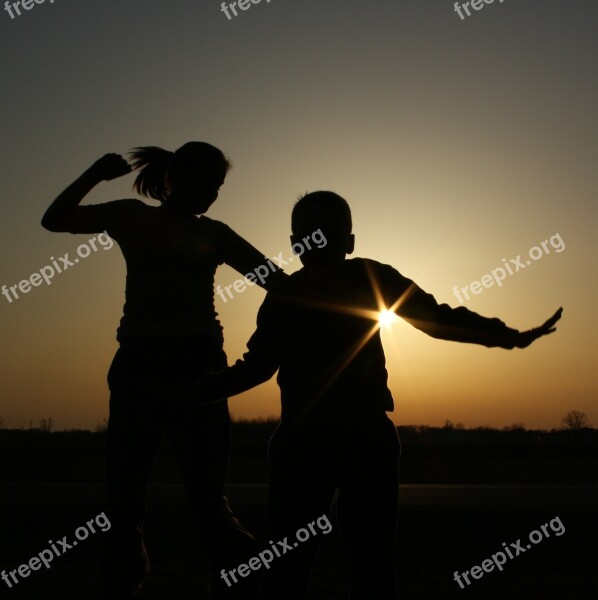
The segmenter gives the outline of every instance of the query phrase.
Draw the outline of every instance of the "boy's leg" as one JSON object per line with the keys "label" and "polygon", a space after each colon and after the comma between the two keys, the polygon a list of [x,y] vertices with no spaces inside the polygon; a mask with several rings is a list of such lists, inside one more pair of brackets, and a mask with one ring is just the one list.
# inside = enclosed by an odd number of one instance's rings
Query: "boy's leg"
{"label": "boy's leg", "polygon": [[338,517],[340,530],[349,548],[352,567],[351,600],[396,600],[396,558],[395,554],[398,508],[398,461],[400,453],[400,447],[395,425],[386,417],[384,422],[356,435],[354,443],[347,451],[351,458],[345,465],[338,501]]}
{"label": "boy's leg", "polygon": [[159,447],[162,435],[157,399],[137,397],[134,392],[114,389],[111,393],[108,432],[106,468],[108,504],[108,512],[112,528],[103,537],[100,563],[104,589],[107,598],[127,598],[140,587],[149,570],[149,564],[143,541],[143,523],[145,515],[145,500],[147,483],[152,464]]}
{"label": "boy's leg", "polygon": [[281,555],[277,557],[272,551],[273,559],[264,576],[264,600],[304,600],[312,567],[319,547],[320,537],[311,535],[305,542],[298,542],[296,532],[329,512],[335,489],[334,477],[329,458],[320,454],[307,444],[301,448],[282,447],[271,442],[270,451],[269,502],[271,530],[271,539]]}
{"label": "boy's leg", "polygon": [[230,418],[226,402],[213,405],[195,406],[188,403],[173,402],[169,425],[169,436],[182,473],[199,529],[199,539],[210,560],[213,573],[210,586],[213,598],[239,598],[250,600],[258,595],[260,580],[258,574],[252,573],[245,578],[237,576],[238,582],[228,577],[229,586],[221,575],[222,569],[229,572],[258,554],[258,548],[254,537],[236,518],[229,505],[225,487],[229,453],[230,429]]}

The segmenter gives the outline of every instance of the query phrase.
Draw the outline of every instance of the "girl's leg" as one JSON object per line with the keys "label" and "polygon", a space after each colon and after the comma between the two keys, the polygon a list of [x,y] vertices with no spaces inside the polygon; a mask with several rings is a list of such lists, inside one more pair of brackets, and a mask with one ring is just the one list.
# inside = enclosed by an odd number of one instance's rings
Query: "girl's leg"
{"label": "girl's leg", "polygon": [[101,571],[107,596],[113,598],[126,597],[140,586],[149,570],[149,564],[143,542],[143,523],[145,515],[145,500],[147,483],[152,464],[159,447],[162,436],[160,421],[156,416],[158,402],[149,398],[139,398],[129,392],[115,390],[111,392],[107,448],[107,476],[108,512],[112,527],[105,537],[101,561]]}
{"label": "girl's leg", "polygon": [[237,577],[237,583],[222,576],[222,570],[228,572],[242,564],[247,564],[250,558],[257,555],[259,550],[254,537],[237,519],[230,508],[225,488],[225,481],[228,463],[230,423],[227,403],[202,406],[181,405],[172,412],[169,436],[180,467],[197,523],[200,543],[209,557],[213,573],[211,583],[212,598],[236,598],[248,600],[258,597],[260,575],[252,573],[247,578]]}
{"label": "girl's leg", "polygon": [[279,556],[270,548],[272,559],[269,570],[265,573],[263,600],[304,600],[309,581],[310,573],[316,557],[321,537],[312,534],[306,541],[301,542],[297,540],[296,534],[299,529],[307,529],[308,525],[329,512],[335,488],[334,475],[329,461],[308,445],[291,449],[278,447],[274,450],[271,443],[270,454],[269,502],[271,529],[271,539],[281,556]]}
{"label": "girl's leg", "polygon": [[[239,598],[245,600],[257,598],[260,580],[259,575],[252,573],[245,578],[237,577],[237,583],[228,576],[228,586],[221,570],[228,572],[247,562],[259,552],[255,539],[237,519],[230,508],[225,488],[230,448],[230,419],[227,403],[199,406],[173,396],[166,408],[168,432],[189,496],[198,527],[199,541],[209,557],[212,569],[211,591],[213,598]],[[178,385],[184,385],[200,378],[208,372],[219,370],[226,366],[226,356],[218,343],[208,338],[196,338],[192,345],[186,344],[171,349],[169,362],[177,362],[173,367],[174,379]]]}

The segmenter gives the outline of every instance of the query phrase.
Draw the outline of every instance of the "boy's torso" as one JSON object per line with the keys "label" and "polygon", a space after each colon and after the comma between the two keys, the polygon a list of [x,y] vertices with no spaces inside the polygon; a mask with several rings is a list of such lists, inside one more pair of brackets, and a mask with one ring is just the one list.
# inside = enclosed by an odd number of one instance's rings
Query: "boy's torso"
{"label": "boy's torso", "polygon": [[282,352],[278,381],[281,388],[283,421],[316,425],[345,420],[352,421],[373,418],[393,410],[393,398],[387,386],[387,373],[379,329],[378,314],[381,309],[376,281],[382,272],[380,263],[363,259],[353,259],[345,261],[332,271],[320,272],[305,268],[294,274],[277,289]]}

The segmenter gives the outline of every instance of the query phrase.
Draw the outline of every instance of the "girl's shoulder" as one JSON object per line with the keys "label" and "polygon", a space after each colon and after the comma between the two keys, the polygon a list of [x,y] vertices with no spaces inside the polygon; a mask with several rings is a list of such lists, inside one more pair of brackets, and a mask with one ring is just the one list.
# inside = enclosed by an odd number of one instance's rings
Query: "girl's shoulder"
{"label": "girl's shoulder", "polygon": [[238,234],[229,226],[222,222],[203,215],[201,215],[197,220],[198,226],[204,233],[210,236],[224,241],[225,240],[238,237]]}

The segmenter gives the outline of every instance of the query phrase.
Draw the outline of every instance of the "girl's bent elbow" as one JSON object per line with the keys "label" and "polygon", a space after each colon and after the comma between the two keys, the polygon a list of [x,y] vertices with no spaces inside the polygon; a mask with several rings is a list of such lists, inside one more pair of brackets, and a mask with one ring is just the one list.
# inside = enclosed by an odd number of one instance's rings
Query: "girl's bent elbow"
{"label": "girl's bent elbow", "polygon": [[41,224],[43,228],[51,232],[63,232],[67,231],[66,224],[60,222],[55,220],[49,219],[45,216],[41,219]]}
{"label": "girl's bent elbow", "polygon": [[44,216],[41,221],[41,226],[45,229],[52,232],[55,232],[56,230],[55,224]]}

